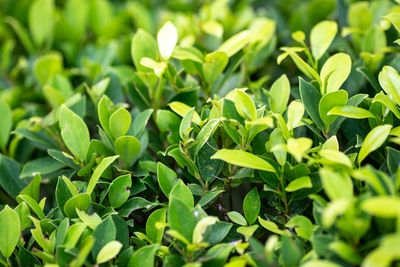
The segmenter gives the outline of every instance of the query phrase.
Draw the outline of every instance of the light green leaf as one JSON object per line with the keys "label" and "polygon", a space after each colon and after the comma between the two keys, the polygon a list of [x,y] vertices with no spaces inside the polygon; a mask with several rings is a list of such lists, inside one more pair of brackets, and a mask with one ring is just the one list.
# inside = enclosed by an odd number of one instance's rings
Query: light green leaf
{"label": "light green leaf", "polygon": [[396,104],[390,97],[386,95],[382,92],[378,92],[380,93],[376,94],[372,101],[372,103],[379,102],[387,107],[396,117],[400,119],[400,111]]}
{"label": "light green leaf", "polygon": [[86,192],[87,193],[90,195],[93,191],[96,185],[102,174],[108,167],[112,162],[116,160],[119,156],[117,155],[118,156],[113,156],[104,158],[96,168],[93,173],[89,181]]}
{"label": "light green leaf", "polygon": [[108,243],[102,248],[101,249],[97,255],[96,260],[97,264],[105,263],[106,262],[117,256],[123,245],[119,242],[114,240]]}
{"label": "light green leaf", "polygon": [[68,148],[74,155],[78,160],[85,161],[90,141],[89,131],[84,121],[77,115],[66,106],[62,105],[60,110],[59,117],[59,123],[61,131],[61,135],[64,142]]}
{"label": "light green leaf", "polygon": [[130,195],[130,188],[132,185],[132,181],[130,173],[125,175],[122,175],[113,180],[109,189],[108,196],[110,204],[113,208],[118,208],[124,204],[128,199]]}
{"label": "light green leaf", "polygon": [[225,52],[221,51],[216,51],[214,52],[206,55],[205,60],[205,61],[202,66],[204,77],[208,84],[211,85],[221,74],[223,70],[224,70],[228,63],[228,56]]}
{"label": "light green leaf", "polygon": [[250,120],[254,120],[257,119],[257,114],[255,105],[253,101],[249,95],[244,92],[240,90],[236,89],[231,94],[232,97],[237,111],[242,117]]}
{"label": "light green leaf", "polygon": [[96,213],[89,215],[84,211],[77,209],[76,212],[80,220],[89,227],[94,230],[102,221],[98,214]]}
{"label": "light green leaf", "polygon": [[279,229],[279,228],[274,222],[265,220],[260,217],[258,217],[259,223],[266,229],[274,233],[281,235],[290,236],[290,232],[287,230],[283,230]]}
{"label": "light green leaf", "polygon": [[52,37],[52,33],[54,24],[54,4],[53,0],[35,0],[32,4],[29,10],[28,19],[30,31],[32,35],[33,39],[38,47],[42,46],[45,41],[49,41]]}
{"label": "light green leaf", "polygon": [[252,237],[254,233],[258,228],[260,226],[256,225],[251,225],[253,226],[242,226],[237,228],[237,232],[243,235],[244,236],[246,241],[247,241]]}
{"label": "light green leaf", "polygon": [[261,170],[266,171],[275,172],[275,169],[266,161],[251,153],[239,150],[221,149],[214,154],[210,159],[219,159],[231,164],[243,167]]}
{"label": "light green leaf", "polygon": [[231,220],[235,223],[243,226],[247,225],[246,219],[239,213],[235,211],[230,211],[232,212],[228,212],[227,215],[230,219]]}
{"label": "light green leaf", "polygon": [[[170,199],[168,209],[167,216],[168,222],[170,229],[177,232],[190,242],[191,242],[193,236],[193,232],[195,227],[195,218],[191,210],[186,203],[183,203],[179,198],[175,197]],[[171,194],[172,196],[172,191]]]}
{"label": "light green leaf", "polygon": [[375,216],[386,218],[395,218],[399,216],[400,214],[400,200],[398,197],[386,196],[377,196],[365,200],[362,202],[361,207],[364,211],[371,214]]}
{"label": "light green leaf", "polygon": [[335,91],[327,93],[328,94],[323,95],[319,103],[319,112],[321,119],[325,124],[325,125],[329,125],[333,123],[337,117],[336,115],[328,115],[328,113],[333,107],[338,106],[342,106],[346,105],[348,98],[348,93],[344,90],[338,90],[340,91]]}
{"label": "light green leaf", "polygon": [[49,54],[39,57],[35,62],[33,68],[33,72],[37,80],[43,85],[51,79],[55,74],[60,73],[63,69],[62,61],[62,57],[61,54],[55,53],[51,53],[53,54]]}
{"label": "light green leaf", "polygon": [[313,225],[310,220],[306,217],[304,216],[298,215],[293,217],[292,217],[289,222],[285,225],[286,227],[295,228],[296,233],[301,237],[309,241],[314,232]]}
{"label": "light green leaf", "polygon": [[392,125],[387,124],[385,125],[377,126],[369,132],[364,140],[364,141],[359,152],[358,158],[358,162],[360,165],[362,161],[372,152],[379,148],[384,143],[388,136],[392,127]]}
{"label": "light green leaf", "polygon": [[321,72],[321,79],[323,83],[323,94],[331,92],[338,90],[345,81],[349,75],[351,71],[351,67],[352,63],[349,55],[344,53],[337,53],[329,58],[322,67]]}
{"label": "light green leaf", "polygon": [[131,121],[131,117],[130,113],[124,108],[122,107],[118,109],[113,113],[112,113],[109,119],[109,125],[110,131],[112,135],[115,139],[126,134],[128,131],[130,127]]}
{"label": "light green leaf", "polygon": [[400,105],[400,76],[396,70],[391,66],[384,66],[378,76],[378,79],[381,86],[386,93],[394,100],[397,105]]}
{"label": "light green leaf", "polygon": [[331,162],[344,165],[351,168],[352,167],[352,163],[351,161],[343,152],[335,150],[328,149],[324,149],[320,151],[320,153],[321,157]]}
{"label": "light green leaf", "polygon": [[391,22],[398,32],[400,32],[400,12],[392,12],[390,13],[386,16],[384,17],[387,18]]}
{"label": "light green leaf", "polygon": [[138,157],[139,154],[141,150],[141,144],[137,138],[133,136],[121,136],[116,139],[114,143],[114,147],[115,153],[119,155],[121,160],[124,165],[128,167],[132,165]]}
{"label": "light green leaf", "polygon": [[72,197],[66,202],[64,207],[64,211],[67,216],[71,218],[75,218],[78,217],[77,212],[76,214],[76,209],[80,210],[85,211],[89,208],[91,201],[90,195],[86,193],[82,193]]}
{"label": "light green leaf", "polygon": [[350,106],[346,106],[336,106],[331,109],[327,114],[328,116],[331,115],[336,115],[345,117],[350,118],[356,119],[373,118],[377,118],[369,111],[358,107]]}
{"label": "light green leaf", "polygon": [[283,113],[286,109],[287,105],[290,95],[290,84],[288,79],[286,75],[284,74],[272,84],[270,91],[271,98],[270,99],[270,106],[272,111],[278,113]]}
{"label": "light green leaf", "polygon": [[334,39],[336,35],[338,30],[338,24],[334,21],[322,21],[315,25],[312,29],[310,35],[310,41],[312,53],[315,59],[318,60],[322,57]]}
{"label": "light green leaf", "polygon": [[162,27],[159,31],[157,35],[157,39],[159,51],[161,56],[164,60],[168,60],[171,56],[174,49],[176,45],[178,37],[178,34],[176,29],[174,25],[169,21],[167,21]]}
{"label": "light green leaf", "polygon": [[311,188],[312,186],[311,180],[309,176],[304,176],[299,178],[298,178],[289,183],[285,188],[286,191],[289,192],[293,192],[302,189],[307,188]]}
{"label": "light green leaf", "polygon": [[234,35],[225,41],[225,42],[216,50],[225,52],[228,56],[229,57],[233,56],[235,54],[245,46],[247,45],[250,40],[251,36],[250,32],[248,30],[244,30],[244,31],[238,33]]}
{"label": "light green leaf", "polygon": [[220,120],[218,119],[213,119],[209,121],[208,121],[206,125],[202,128],[196,138],[196,143],[194,149],[194,155],[197,156],[197,155],[201,149],[207,142],[210,137],[212,137],[212,136],[218,127],[220,123]]}
{"label": "light green leaf", "polygon": [[345,173],[338,173],[331,170],[327,168],[320,169],[321,180],[323,185],[324,190],[331,200],[335,200],[344,198],[345,199],[349,199],[353,197],[353,186],[351,178]]}
{"label": "light green leaf", "polygon": [[187,206],[189,209],[193,209],[194,205],[194,201],[192,193],[188,187],[184,184],[182,180],[179,180],[174,186],[171,190],[169,197],[170,200],[175,199],[177,199]]}
{"label": "light green leaf", "polygon": [[323,144],[323,145],[321,149],[321,150],[328,149],[338,151],[339,149],[339,145],[336,135],[332,136]]}
{"label": "light green leaf", "polygon": [[167,166],[160,162],[158,162],[157,165],[157,179],[161,190],[167,198],[168,197],[169,197],[171,191],[177,182],[177,174]]}
{"label": "light green leaf", "polygon": [[[192,109],[191,107],[181,102],[175,101],[172,102],[167,105],[174,111],[174,112],[183,117]],[[195,124],[200,125],[201,121],[201,119],[197,112],[195,111],[194,110],[192,120]]]}
{"label": "light green leaf", "polygon": [[135,251],[133,255],[129,261],[127,267],[154,267],[154,261],[155,255],[157,251],[160,246],[159,244],[152,244],[154,245],[150,245],[144,246]]}
{"label": "light green leaf", "polygon": [[0,228],[2,232],[0,236],[0,251],[4,257],[9,258],[14,250],[18,242],[21,232],[20,220],[17,212],[16,212],[7,205],[6,205],[0,213]]}
{"label": "light green leaf", "polygon": [[166,217],[167,208],[161,208],[151,213],[146,222],[146,234],[150,240],[154,243],[161,243],[163,236],[165,227]]}
{"label": "light green leaf", "polygon": [[134,63],[137,70],[141,72],[146,72],[150,71],[150,69],[140,64],[141,59],[145,57],[151,58],[151,59],[155,60],[157,55],[157,43],[153,36],[144,30],[140,28],[135,34],[132,39],[131,52],[132,58]]}

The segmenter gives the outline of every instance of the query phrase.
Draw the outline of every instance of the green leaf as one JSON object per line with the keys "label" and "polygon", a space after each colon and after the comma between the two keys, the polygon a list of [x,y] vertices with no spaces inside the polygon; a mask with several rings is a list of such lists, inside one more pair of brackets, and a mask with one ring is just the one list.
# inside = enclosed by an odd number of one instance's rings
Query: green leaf
{"label": "green leaf", "polygon": [[161,189],[165,196],[169,198],[170,192],[177,182],[177,174],[172,170],[162,163],[158,161],[157,166],[157,178]]}
{"label": "green leaf", "polygon": [[290,94],[290,84],[288,79],[286,75],[284,74],[272,84],[270,91],[270,106],[272,111],[276,113],[283,113],[286,109]]}
{"label": "green leaf", "polygon": [[144,30],[140,28],[135,34],[132,39],[131,52],[132,58],[134,63],[137,70],[141,72],[146,72],[150,71],[150,69],[140,64],[140,60],[144,57],[150,58],[154,60],[156,59],[157,52],[158,50],[157,43],[153,36]]}
{"label": "green leaf", "polygon": [[85,211],[89,208],[91,201],[90,195],[86,193],[82,193],[72,197],[66,202],[64,207],[64,211],[67,216],[71,218],[75,218],[78,217],[77,212],[76,214],[76,209],[80,210]]}
{"label": "green leaf", "polygon": [[381,92],[377,94],[376,94],[372,101],[372,103],[379,102],[387,107],[396,117],[400,119],[400,111],[396,104],[390,97],[386,95],[382,92]]}
{"label": "green leaf", "polygon": [[96,263],[99,264],[104,263],[108,261],[117,256],[120,251],[122,247],[122,245],[120,242],[116,241],[112,241],[108,243],[103,247],[101,249],[97,255],[96,259]]}
{"label": "green leaf", "polygon": [[388,136],[392,127],[392,125],[387,124],[385,125],[377,126],[368,133],[364,140],[358,155],[358,162],[360,165],[362,161],[372,152],[379,148],[384,143]]}
{"label": "green leaf", "polygon": [[96,168],[93,173],[89,181],[86,192],[87,193],[90,195],[93,191],[98,181],[105,170],[109,167],[111,163],[115,161],[119,156],[117,155],[118,156],[113,156],[104,158]]}
{"label": "green leaf", "polygon": [[159,31],[157,35],[158,48],[161,56],[164,60],[168,60],[171,56],[177,42],[178,36],[177,30],[176,29],[174,25],[169,21],[167,21],[162,27]]}
{"label": "green leaf", "polygon": [[306,217],[301,215],[297,215],[297,216],[292,217],[289,222],[285,224],[286,227],[295,228],[296,233],[301,237],[309,241],[314,232],[313,225],[310,220]]}
{"label": "green leaf", "polygon": [[266,161],[251,153],[239,150],[221,149],[216,152],[210,159],[219,159],[231,164],[243,167],[255,169],[272,172],[275,172],[275,169]]}
{"label": "green leaf", "polygon": [[331,200],[343,199],[349,199],[353,197],[353,186],[351,178],[347,174],[334,172],[334,171],[327,168],[320,169],[321,180],[325,191]]}
{"label": "green leaf", "polygon": [[40,175],[41,174],[36,174],[32,180],[20,193],[22,195],[27,195],[31,197],[36,201],[39,201],[40,186],[42,179]]}
{"label": "green leaf", "polygon": [[327,125],[329,125],[333,123],[333,122],[337,117],[338,116],[332,115],[328,115],[328,113],[333,107],[338,106],[342,106],[346,105],[348,98],[348,94],[347,92],[343,90],[338,90],[340,91],[335,91],[327,93],[328,94],[323,95],[319,103],[319,113],[322,121]]}
{"label": "green leaf", "polygon": [[45,219],[45,215],[42,208],[39,205],[34,199],[27,195],[18,195],[16,199],[18,202],[19,203],[25,202],[33,212],[35,212],[38,217],[42,220],[43,219]]}
{"label": "green leaf", "polygon": [[82,234],[86,228],[86,224],[82,223],[76,223],[69,227],[66,233],[64,238],[63,245],[67,248],[74,248],[78,242]]}
{"label": "green leaf", "polygon": [[309,176],[304,176],[291,181],[285,188],[285,190],[288,192],[293,192],[302,189],[307,188],[311,188],[312,186],[311,180]]}
{"label": "green leaf", "polygon": [[109,216],[101,222],[95,229],[92,236],[95,238],[95,241],[92,248],[92,254],[94,258],[97,258],[97,256],[101,249],[102,248],[108,243],[116,239],[116,227],[113,221],[111,216]]}
{"label": "green leaf", "polygon": [[167,208],[163,208],[155,211],[151,213],[147,220],[146,225],[146,234],[150,240],[154,243],[161,243],[163,236],[165,227],[166,217]]}
{"label": "green leaf", "polygon": [[40,47],[46,41],[51,41],[54,22],[54,5],[53,0],[35,0],[32,4],[29,10],[28,18],[29,26],[32,36],[37,46]]}
{"label": "green leaf", "polygon": [[329,249],[333,251],[343,259],[351,263],[351,264],[358,265],[362,262],[362,258],[352,246],[343,241],[337,240],[339,241],[334,241],[329,244]]}
{"label": "green leaf", "polygon": [[1,149],[5,149],[8,143],[9,138],[10,136],[10,132],[12,128],[12,112],[10,106],[6,103],[4,101],[0,100],[0,114],[2,114],[2,116],[0,116],[0,126],[1,124],[0,131],[0,147]]}
{"label": "green leaf", "polygon": [[191,242],[195,225],[195,218],[193,214],[188,205],[184,203],[178,198],[171,198],[169,202],[168,210],[167,214],[168,222],[170,229],[176,231],[180,234],[187,240]]}
{"label": "green leaf", "polygon": [[132,180],[130,174],[126,174],[126,175],[119,176],[119,177],[112,181],[108,194],[109,201],[111,206],[114,208],[118,208],[124,204],[128,199],[130,195],[130,188],[132,185]]}
{"label": "green leaf", "polygon": [[369,111],[358,107],[350,106],[346,106],[336,106],[331,109],[327,114],[328,116],[331,115],[336,115],[345,117],[350,118],[356,119],[373,118],[377,118]]}
{"label": "green leaf", "polygon": [[108,123],[112,137],[116,139],[117,138],[126,134],[128,131],[130,127],[131,121],[131,117],[130,113],[124,108],[122,107],[118,109],[113,113],[111,115],[109,118],[109,123]]}
{"label": "green leaf", "polygon": [[179,180],[174,186],[170,192],[169,197],[170,200],[174,199],[178,199],[179,200],[183,203],[190,209],[192,209],[194,206],[194,201],[192,193],[188,187],[184,184],[182,180]]}
{"label": "green leaf", "polygon": [[365,200],[361,203],[361,208],[366,212],[378,217],[389,218],[396,218],[399,216],[400,212],[400,200],[398,197],[388,196],[375,196],[377,197],[372,197]]}
{"label": "green leaf", "polygon": [[232,212],[228,212],[227,215],[231,221],[232,221],[237,224],[244,226],[247,225],[246,219],[239,213],[235,211],[230,211]]}
{"label": "green leaf", "polygon": [[315,25],[312,29],[310,35],[310,42],[312,50],[312,53],[315,59],[318,60],[322,57],[334,39],[336,35],[338,30],[338,24],[334,21],[322,21]]}
{"label": "green leaf", "polygon": [[121,160],[124,165],[128,167],[132,165],[137,159],[139,154],[141,150],[141,144],[137,138],[133,136],[121,136],[116,139],[114,143],[114,147],[115,153],[119,155]]}
{"label": "green leaf", "polygon": [[400,105],[400,76],[396,70],[392,67],[390,66],[384,66],[379,74],[378,79],[380,84],[383,89],[394,101],[397,105]]}
{"label": "green leaf", "polygon": [[194,155],[197,156],[197,155],[201,149],[207,142],[210,137],[212,137],[212,136],[220,124],[220,120],[218,119],[213,119],[209,121],[208,120],[207,124],[203,126],[196,138],[196,143],[194,147]]}
{"label": "green leaf", "polygon": [[0,228],[2,232],[0,236],[0,251],[4,257],[9,258],[14,250],[18,242],[20,235],[21,228],[20,224],[20,220],[17,212],[16,212],[7,205],[6,205],[0,213]]}
{"label": "green leaf", "polygon": [[216,50],[225,52],[228,56],[229,57],[233,56],[235,54],[245,46],[247,45],[250,40],[251,36],[250,32],[248,30],[244,30],[234,35],[225,41],[225,42]]}
{"label": "green leaf", "polygon": [[345,81],[349,75],[351,71],[351,67],[352,63],[349,55],[344,53],[337,53],[329,58],[322,67],[321,72],[321,79],[323,83],[323,93],[327,93],[332,92],[338,90]]}
{"label": "green leaf", "polygon": [[[167,105],[172,109],[172,110],[178,114],[183,117],[192,109],[191,107],[181,102],[175,101],[172,102]],[[199,126],[201,122],[201,119],[197,112],[195,111],[193,111],[192,121]]]}
{"label": "green leaf", "polygon": [[59,122],[61,131],[61,135],[64,142],[68,148],[74,155],[79,161],[85,161],[90,141],[89,131],[84,121],[77,115],[66,106],[62,104],[60,111],[59,118]]}
{"label": "green leaf", "polygon": [[266,229],[274,233],[281,235],[289,236],[290,235],[289,231],[285,230],[281,230],[274,222],[265,220],[260,217],[258,217],[259,223]]}
{"label": "green leaf", "polygon": [[134,253],[130,260],[129,259],[128,267],[154,267],[154,263],[155,255],[157,251],[160,246],[159,244],[153,244],[151,245],[144,246],[135,251]]}
{"label": "green leaf", "polygon": [[391,22],[398,32],[400,32],[400,12],[392,12],[390,13],[386,16],[384,17],[387,18]]}
{"label": "green leaf", "polygon": [[196,224],[193,234],[193,244],[200,244],[203,240],[203,236],[205,233],[208,227],[214,225],[218,220],[218,218],[216,217],[211,216],[207,216],[203,218]]}
{"label": "green leaf", "polygon": [[44,55],[44,56],[38,58],[35,62],[33,68],[33,72],[36,77],[37,80],[43,85],[47,82],[54,76],[58,73],[59,73],[63,70],[62,59],[61,55],[53,53],[53,54]]}
{"label": "green leaf", "polygon": [[240,90],[236,89],[231,93],[235,104],[235,107],[240,116],[249,120],[253,120],[257,119],[257,113],[255,105],[253,101],[249,95],[244,92]]}
{"label": "green leaf", "polygon": [[202,66],[202,69],[204,77],[207,82],[207,83],[211,85],[221,74],[223,70],[224,70],[228,63],[228,56],[225,52],[221,51],[216,51],[214,52],[206,55],[205,60],[205,61]]}
{"label": "green leaf", "polygon": [[245,217],[250,226],[251,225],[256,221],[260,211],[261,205],[257,187],[254,187],[252,190],[247,193],[244,199],[243,204],[243,209]]}
{"label": "green leaf", "polygon": [[100,100],[98,104],[97,109],[99,120],[102,127],[109,137],[112,138],[112,135],[110,130],[109,121],[110,117],[113,113],[115,109],[113,103],[105,94]]}
{"label": "green leaf", "polygon": [[299,77],[299,88],[301,99],[309,116],[319,129],[323,129],[324,127],[323,122],[319,114],[319,105],[321,97],[321,94],[315,89],[313,85],[307,82],[303,79]]}
{"label": "green leaf", "polygon": [[79,218],[83,223],[89,227],[94,230],[102,221],[98,214],[96,213],[89,215],[85,212],[81,210],[77,209],[76,212]]}
{"label": "green leaf", "polygon": [[237,232],[243,235],[244,236],[246,241],[247,241],[252,237],[254,233],[258,228],[260,226],[256,225],[251,225],[253,226],[242,226],[237,228]]}
{"label": "green leaf", "polygon": [[43,157],[41,158],[37,158],[33,160],[28,162],[24,165],[20,174],[20,178],[28,178],[35,176],[36,174],[40,174],[40,175],[45,177],[45,176],[54,172],[66,166],[62,163],[56,160],[51,157]]}

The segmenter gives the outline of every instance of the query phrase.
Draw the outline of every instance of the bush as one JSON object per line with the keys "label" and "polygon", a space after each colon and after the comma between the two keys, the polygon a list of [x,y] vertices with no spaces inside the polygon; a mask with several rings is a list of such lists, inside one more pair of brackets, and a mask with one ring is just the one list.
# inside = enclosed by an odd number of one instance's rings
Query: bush
{"label": "bush", "polygon": [[400,176],[400,96],[399,54],[400,5],[388,0],[378,0],[369,2],[324,0],[258,1],[201,1],[17,0],[3,0],[0,4],[0,218],[0,263],[6,266],[193,266],[389,266],[399,264]]}

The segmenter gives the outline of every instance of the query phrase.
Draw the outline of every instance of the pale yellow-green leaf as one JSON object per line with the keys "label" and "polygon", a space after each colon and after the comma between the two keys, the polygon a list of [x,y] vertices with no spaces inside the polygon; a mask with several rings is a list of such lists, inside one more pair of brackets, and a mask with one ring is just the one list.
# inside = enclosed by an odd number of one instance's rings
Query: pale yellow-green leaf
{"label": "pale yellow-green leaf", "polygon": [[400,105],[400,76],[396,70],[391,66],[384,66],[378,76],[378,79],[380,84],[383,89],[394,101],[397,105]]}
{"label": "pale yellow-green leaf", "polygon": [[251,37],[250,31],[249,30],[245,30],[243,31],[238,33],[234,35],[224,42],[224,43],[216,50],[225,52],[228,56],[229,57],[233,56],[235,54],[245,46],[247,45]]}
{"label": "pale yellow-green leaf", "polygon": [[319,154],[320,154],[322,158],[334,163],[341,164],[351,168],[352,167],[352,163],[351,161],[343,152],[335,150],[328,149],[325,149],[321,150]]}
{"label": "pale yellow-green leaf", "polygon": [[289,138],[287,142],[287,151],[294,156],[297,161],[299,162],[301,161],[304,154],[307,150],[311,148],[312,144],[312,140],[308,138],[302,137],[300,138],[295,139],[293,138]]}
{"label": "pale yellow-green leaf", "polygon": [[315,25],[312,29],[310,35],[310,40],[312,53],[315,59],[318,60],[322,57],[334,39],[336,35],[338,30],[338,24],[334,21],[322,21]]}
{"label": "pale yellow-green leaf", "polygon": [[304,114],[305,109],[303,103],[302,103],[299,101],[293,101],[289,104],[288,111],[288,115],[287,113],[288,119],[287,126],[290,131],[300,125],[299,124]]}
{"label": "pale yellow-green leaf", "polygon": [[400,200],[398,197],[386,196],[377,196],[365,200],[362,202],[361,207],[363,210],[375,216],[387,218],[395,218],[399,216],[400,214]]}
{"label": "pale yellow-green leaf", "polygon": [[265,220],[260,217],[258,217],[258,220],[261,225],[262,226],[266,229],[274,233],[281,235],[290,236],[290,232],[287,230],[283,230],[279,229],[279,228],[274,222]]}
{"label": "pale yellow-green leaf", "polygon": [[167,21],[158,32],[157,37],[158,46],[161,57],[165,60],[169,59],[176,45],[178,37],[177,31],[174,25],[169,21]]}
{"label": "pale yellow-green leaf", "polygon": [[323,185],[324,190],[331,200],[344,199],[351,199],[353,196],[353,186],[351,178],[347,174],[343,172],[339,173],[327,168],[320,169],[321,180]]}
{"label": "pale yellow-green leaf", "polygon": [[96,260],[97,264],[100,264],[108,261],[115,257],[118,254],[122,247],[122,245],[120,242],[113,240],[115,241],[111,241],[108,243],[103,247],[101,249],[97,255]]}
{"label": "pale yellow-green leaf", "polygon": [[323,93],[330,92],[338,90],[345,81],[349,75],[351,71],[351,67],[352,63],[349,55],[344,53],[337,53],[329,58],[322,67],[321,72],[321,78],[323,85],[324,90]]}
{"label": "pale yellow-green leaf", "polygon": [[239,166],[266,171],[275,172],[275,170],[268,162],[261,158],[251,153],[245,151],[237,150],[225,149],[221,149],[216,152],[210,159],[219,159],[231,164]]}
{"label": "pale yellow-green leaf", "polygon": [[322,150],[327,149],[334,150],[338,151],[339,149],[339,145],[336,135],[332,136],[331,136],[323,145],[321,149]]}
{"label": "pale yellow-green leaf", "polygon": [[274,82],[271,87],[270,92],[271,97],[270,100],[270,106],[272,111],[278,113],[282,113],[286,110],[288,101],[290,96],[290,84],[288,79],[286,75],[284,74]]}

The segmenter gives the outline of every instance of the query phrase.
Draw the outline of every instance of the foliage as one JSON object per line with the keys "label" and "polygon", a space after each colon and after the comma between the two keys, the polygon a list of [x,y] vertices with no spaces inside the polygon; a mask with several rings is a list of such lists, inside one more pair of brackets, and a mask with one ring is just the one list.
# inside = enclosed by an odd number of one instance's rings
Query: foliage
{"label": "foliage", "polygon": [[240,266],[391,266],[399,263],[400,255],[400,149],[400,52],[400,1],[379,0],[371,1],[298,0],[284,1],[202,1],[18,0],[2,0],[0,6],[0,263],[6,266]]}

